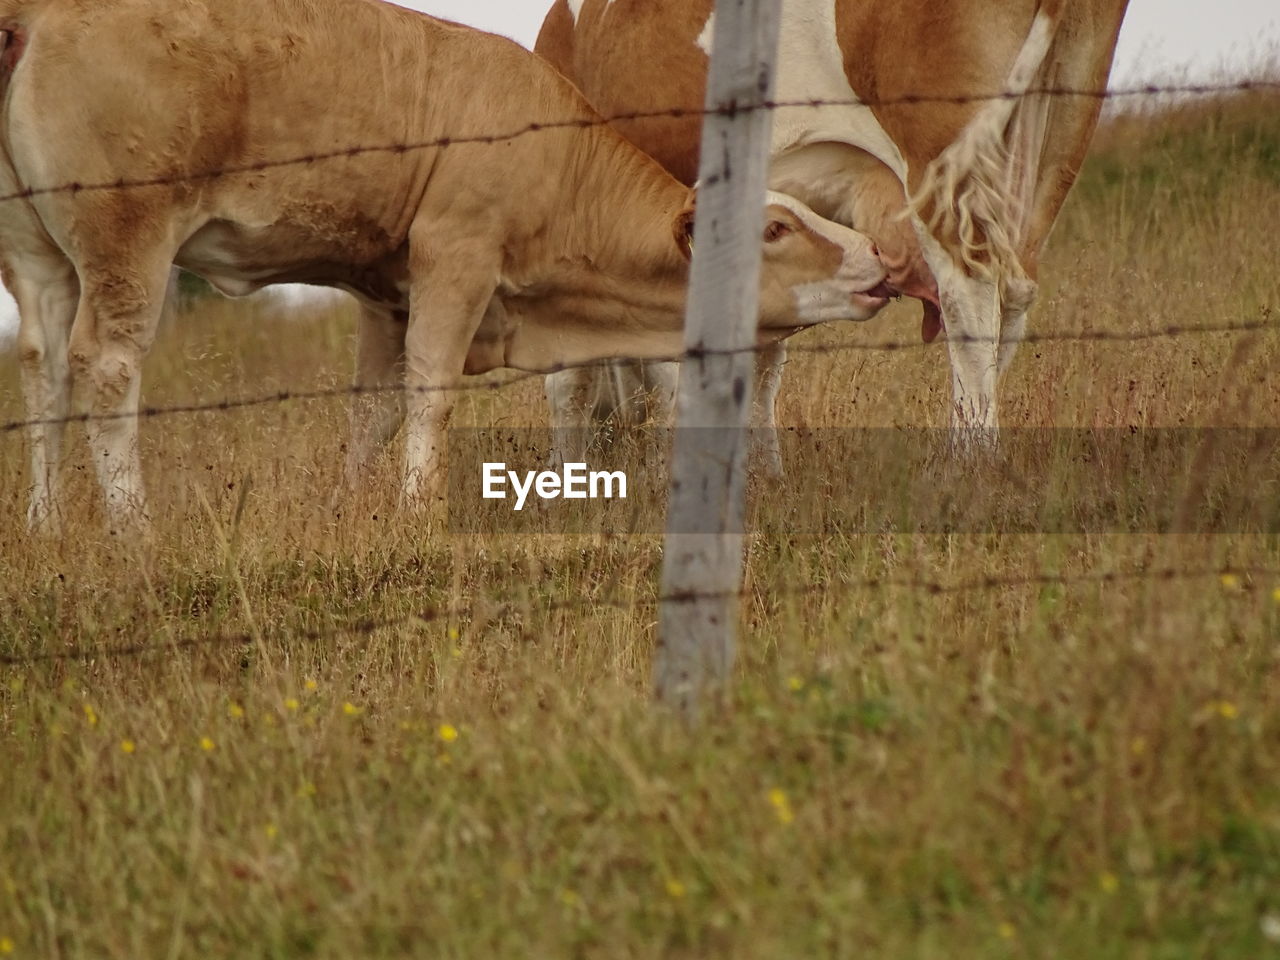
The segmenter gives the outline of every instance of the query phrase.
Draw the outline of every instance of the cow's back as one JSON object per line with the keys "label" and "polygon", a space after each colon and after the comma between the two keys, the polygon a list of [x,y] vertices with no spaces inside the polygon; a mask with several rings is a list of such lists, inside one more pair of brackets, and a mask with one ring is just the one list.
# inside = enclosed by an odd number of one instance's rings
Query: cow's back
{"label": "cow's back", "polygon": [[556,0],[539,37],[535,51],[547,58],[584,92],[595,108],[607,118],[628,114],[685,111],[687,116],[616,121],[615,128],[687,186],[696,181],[708,58],[698,43],[712,9],[712,0],[686,0],[680,3],[654,3],[650,0],[585,0],[575,18],[566,0]]}
{"label": "cow's back", "polygon": [[[238,224],[238,242],[293,246],[299,262],[373,262],[401,248],[418,210],[435,195],[485,218],[517,212],[532,232],[561,202],[557,182],[545,173],[582,132],[566,127],[498,143],[468,142],[544,124],[595,116],[583,98],[553,70],[511,41],[373,0],[222,0],[176,4],[148,0],[95,4],[77,0],[37,0],[30,8],[30,43],[13,75],[2,127],[21,184],[173,178],[164,189],[131,192],[127,209],[106,210],[112,192],[40,197],[46,223],[73,224],[94,203],[96,217],[128,216],[120,231],[147,230],[148,208],[163,212],[178,232],[209,222],[215,230],[185,264],[198,271],[228,239],[215,232],[219,222]],[[61,216],[53,205],[79,202],[77,217]],[[244,172],[201,178],[199,174],[230,169]]]}

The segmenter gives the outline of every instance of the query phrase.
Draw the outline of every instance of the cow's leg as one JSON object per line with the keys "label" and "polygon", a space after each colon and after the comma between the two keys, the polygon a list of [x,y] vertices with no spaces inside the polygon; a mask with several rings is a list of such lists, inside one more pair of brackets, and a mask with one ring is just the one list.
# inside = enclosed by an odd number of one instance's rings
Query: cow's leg
{"label": "cow's leg", "polygon": [[1018,349],[1025,336],[1027,324],[1027,313],[1023,311],[1005,312],[1001,330],[1001,339],[998,360],[998,375],[1003,377],[1016,355]]}
{"label": "cow's leg", "polygon": [[755,452],[759,468],[767,477],[780,478],[784,473],[776,421],[776,409],[787,353],[785,343],[780,341],[763,347],[757,357],[755,390],[753,398],[751,424],[755,441]]}
{"label": "cow's leg", "polygon": [[998,381],[1001,313],[996,285],[986,280],[956,273],[939,285],[952,369],[953,395],[952,425],[958,440],[965,445],[984,446],[995,444],[998,433],[997,387]]}
{"label": "cow's leg", "polygon": [[649,421],[670,426],[674,421],[674,413],[680,373],[680,363],[661,361],[645,363],[642,370],[642,381],[646,396],[646,416]]}
{"label": "cow's leg", "polygon": [[403,389],[405,362],[405,341],[408,319],[408,313],[388,311],[362,305],[357,327],[356,396],[352,407],[350,423],[350,442],[345,471],[346,482],[353,487],[362,479],[374,457],[395,435],[405,418],[405,400]]}
{"label": "cow's leg", "polygon": [[138,531],[148,524],[138,448],[137,408],[141,382],[141,363],[153,340],[163,307],[173,253],[154,248],[131,259],[122,252],[79,266],[81,295],[71,333],[69,357],[77,408],[89,416],[87,431],[93,464],[105,496],[108,522],[113,530]]}
{"label": "cow's leg", "polygon": [[553,469],[560,470],[566,462],[583,461],[587,451],[589,431],[594,411],[597,380],[604,372],[599,366],[566,369],[549,375],[545,378],[544,388],[549,407],[552,439],[551,462]]}
{"label": "cow's leg", "polygon": [[919,220],[914,218],[927,263],[937,280],[951,363],[953,391],[952,425],[956,443],[971,448],[995,445],[998,433],[997,392],[1002,311],[998,283],[965,271]]}
{"label": "cow's leg", "polygon": [[[493,238],[466,238],[458,231],[438,222],[416,225],[410,234],[411,307],[405,345],[407,407],[403,499],[407,507],[418,507],[444,500],[446,479],[447,429],[454,403],[453,391],[464,371],[470,347],[498,284],[501,243]],[[437,240],[448,245],[446,250],[434,248]]]}
{"label": "cow's leg", "polygon": [[639,426],[645,422],[647,407],[647,390],[645,380],[645,362],[633,360],[615,360],[608,365],[609,388],[600,390],[594,416],[595,421],[602,424],[611,421],[619,430]]}
{"label": "cow's leg", "polygon": [[1037,284],[1029,278],[1019,278],[1010,283],[1002,303],[1002,315],[1001,338],[998,360],[998,373],[1002,377],[1011,364],[1026,333],[1028,313],[1035,300],[1038,290]]}
{"label": "cow's leg", "polygon": [[64,259],[52,257],[40,263],[24,263],[22,273],[9,272],[11,290],[18,305],[20,317],[19,346],[22,386],[27,416],[33,420],[47,421],[30,428],[31,485],[27,518],[29,527],[38,532],[55,532],[59,524],[57,509],[57,491],[70,399],[70,381],[67,352],[69,335],[77,306],[79,287],[72,265]]}

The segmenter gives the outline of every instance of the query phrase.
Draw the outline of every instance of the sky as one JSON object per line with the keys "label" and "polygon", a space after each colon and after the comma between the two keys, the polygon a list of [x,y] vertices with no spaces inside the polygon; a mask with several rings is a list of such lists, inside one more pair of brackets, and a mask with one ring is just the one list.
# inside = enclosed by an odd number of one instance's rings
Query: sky
{"label": "sky", "polygon": [[[1131,84],[1175,77],[1192,81],[1214,80],[1222,68],[1233,75],[1243,72],[1269,49],[1280,59],[1280,4],[1273,0],[1132,0],[1120,43],[1114,80],[1118,84]],[[550,0],[399,0],[402,5],[506,35],[532,47]]]}

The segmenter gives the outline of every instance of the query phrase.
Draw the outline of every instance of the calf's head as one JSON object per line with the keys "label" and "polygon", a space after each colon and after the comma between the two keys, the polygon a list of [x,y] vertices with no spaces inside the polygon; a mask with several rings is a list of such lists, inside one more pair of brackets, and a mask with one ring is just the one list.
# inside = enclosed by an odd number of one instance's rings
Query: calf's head
{"label": "calf's head", "polygon": [[[823,218],[797,200],[783,194],[769,192],[766,203],[760,305],[760,328],[791,330],[839,320],[865,321],[873,317],[898,293],[887,282],[887,271],[873,242],[863,234]],[[687,257],[692,253],[694,212],[692,208],[684,212],[676,223],[677,240]]]}

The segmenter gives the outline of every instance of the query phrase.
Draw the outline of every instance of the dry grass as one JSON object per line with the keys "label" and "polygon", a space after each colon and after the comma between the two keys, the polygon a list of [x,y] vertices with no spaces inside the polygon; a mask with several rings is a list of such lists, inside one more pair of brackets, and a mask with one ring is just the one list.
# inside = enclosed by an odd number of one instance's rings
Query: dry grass
{"label": "dry grass", "polygon": [[[163,648],[146,654],[4,668],[0,697],[0,952],[27,957],[904,957],[1256,958],[1268,955],[1280,904],[1280,575],[1091,582],[1072,578],[1143,568],[1280,568],[1269,536],[788,534],[770,521],[772,495],[758,497],[761,534],[750,549],[742,660],[727,714],[693,737],[654,716],[647,698],[660,544],[654,538],[432,537],[396,509],[393,457],[370,489],[333,509],[346,407],[335,401],[151,420],[143,434],[158,537],[139,551],[104,535],[78,447],[69,485],[74,517],[65,540],[33,543],[22,530],[26,450],[14,435],[0,440],[0,654],[21,656],[143,642]],[[1053,242],[1034,331],[1138,330],[1254,320],[1280,304],[1273,226],[1280,221],[1280,132],[1273,103],[1232,102],[1121,122],[1107,130]],[[1130,344],[1039,344],[1021,354],[1002,393],[1005,423],[1032,426],[1280,425],[1276,334],[1190,336]],[[145,402],[159,405],[276,389],[339,386],[350,376],[350,317],[269,327],[231,306],[210,306],[166,334],[149,363]],[[788,376],[781,417],[795,426],[937,425],[944,415],[948,375],[942,349],[797,357]],[[464,399],[463,423],[536,426],[543,414],[536,383]],[[943,593],[858,583],[868,578],[974,581],[1044,572],[1067,580]],[[820,330],[804,343],[915,337],[915,314],[898,308],[868,328]],[[939,482],[976,499],[1001,497],[995,472],[939,470]],[[20,416],[14,363],[0,366],[0,419]],[[839,499],[884,495],[888,477],[868,473]],[[315,631],[397,617],[399,626],[313,638]],[[817,452],[795,470],[851,476]],[[428,607],[467,611],[429,624],[410,618]]]}

